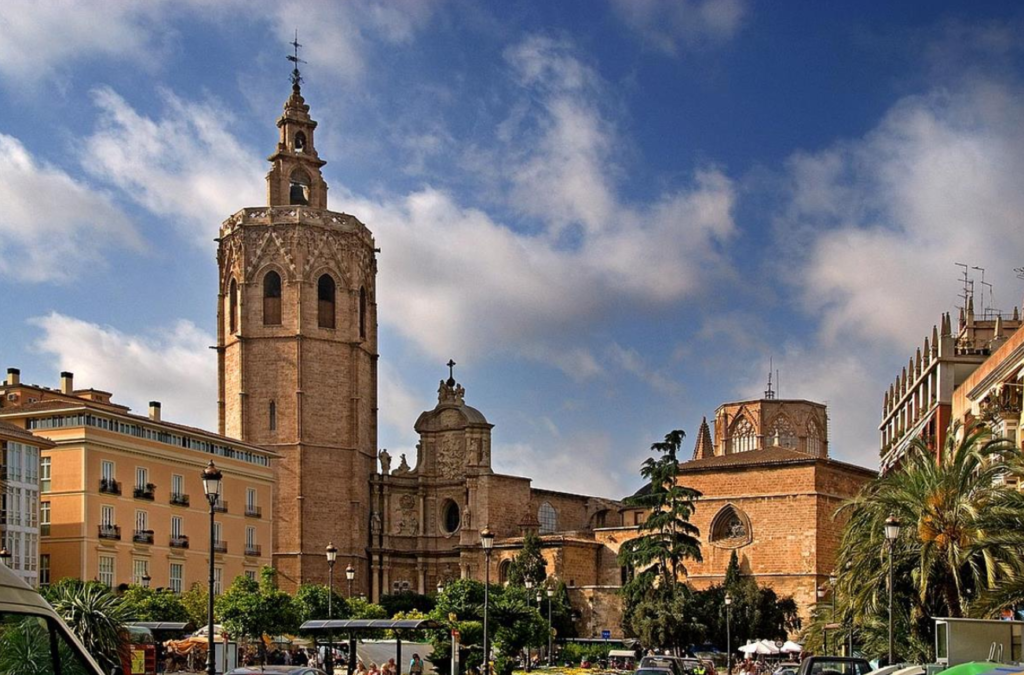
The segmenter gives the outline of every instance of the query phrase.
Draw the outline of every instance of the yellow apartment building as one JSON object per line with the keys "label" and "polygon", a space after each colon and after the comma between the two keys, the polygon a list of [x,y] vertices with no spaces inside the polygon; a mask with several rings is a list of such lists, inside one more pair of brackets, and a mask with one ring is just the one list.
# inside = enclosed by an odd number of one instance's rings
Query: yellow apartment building
{"label": "yellow apartment building", "polygon": [[221,499],[215,509],[215,590],[225,589],[238,575],[255,576],[261,566],[271,564],[274,476],[271,464],[277,453],[210,432],[161,420],[159,402],[151,402],[148,417],[134,414],[126,407],[111,402],[111,393],[93,389],[74,389],[72,373],[62,373],[59,389],[21,383],[18,369],[8,369],[7,379],[0,385],[0,421],[11,423],[53,444],[42,449],[40,505],[41,555],[47,557],[49,580],[71,577],[98,580],[112,587],[145,582],[182,593],[196,583],[208,583],[210,548],[209,505],[203,492],[201,473],[211,459],[224,475]]}

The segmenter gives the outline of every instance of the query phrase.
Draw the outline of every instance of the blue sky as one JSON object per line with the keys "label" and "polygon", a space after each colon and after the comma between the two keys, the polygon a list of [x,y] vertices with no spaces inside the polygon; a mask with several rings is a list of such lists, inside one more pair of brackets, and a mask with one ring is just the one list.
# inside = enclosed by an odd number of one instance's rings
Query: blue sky
{"label": "blue sky", "polygon": [[456,0],[313,2],[176,1],[52,3],[11,0],[0,9],[0,365],[21,367],[25,380],[55,386],[60,369],[74,370],[79,385],[108,389],[137,410],[160,398],[168,420],[215,426],[214,241],[220,221],[240,208],[264,204],[265,158],[276,144],[275,120],[288,93],[287,44],[296,28],[304,47],[304,95],[312,107],[333,209],[355,214],[374,231],[380,248],[381,447],[413,453],[415,416],[432,403],[449,357],[469,398],[493,422],[496,469],[533,476],[539,486],[618,496],[638,486],[636,468],[652,442],[680,427],[693,439],[700,420],[723,402],[761,393],[770,357],[781,371],[781,394],[829,403],[833,456],[874,467],[882,393],[939,316],[956,305],[958,261],[985,267],[996,308],[1018,305],[1024,288],[1012,270],[1024,263],[1023,9],[1016,3],[776,3],[724,0],[480,3]]}

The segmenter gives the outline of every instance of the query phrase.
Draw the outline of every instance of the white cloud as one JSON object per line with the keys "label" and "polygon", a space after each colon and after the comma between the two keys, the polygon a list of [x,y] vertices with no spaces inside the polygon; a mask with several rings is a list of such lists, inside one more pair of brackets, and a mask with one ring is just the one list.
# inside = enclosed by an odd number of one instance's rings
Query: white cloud
{"label": "white cloud", "polygon": [[93,98],[100,111],[96,130],[85,140],[81,158],[83,167],[94,176],[120,188],[125,196],[157,215],[167,217],[181,228],[194,241],[209,246],[220,222],[241,207],[265,203],[263,165],[254,152],[242,146],[230,132],[232,116],[212,103],[186,103],[169,91],[164,92],[165,111],[162,119],[156,120],[140,115],[119,95],[108,87],[94,91]]}
{"label": "white cloud", "polygon": [[852,335],[909,350],[917,345],[941,312],[954,303],[957,286],[955,261],[987,267],[989,280],[995,282],[997,304],[1008,310],[1018,299],[1004,290],[1024,248],[1024,196],[1016,177],[1024,173],[1024,138],[1018,122],[1024,113],[1024,92],[987,83],[957,92],[941,90],[900,101],[871,133],[857,141],[843,143],[815,155],[797,155],[790,161],[791,203],[781,222],[785,238],[805,240],[796,247],[806,254],[806,264],[796,269],[806,308],[821,316],[826,343]]}
{"label": "white cloud", "polygon": [[608,349],[609,358],[614,364],[643,381],[656,390],[665,394],[677,394],[681,389],[679,383],[675,381],[658,370],[648,365],[643,357],[636,349],[624,347],[614,342]]}
{"label": "white cloud", "polygon": [[630,479],[634,478],[631,471],[623,472],[621,458],[613,448],[613,442],[606,434],[595,432],[572,435],[558,440],[556,449],[535,446],[529,443],[495,443],[491,453],[495,472],[532,478],[534,487],[550,489],[587,495],[615,498],[622,498]]}
{"label": "white cloud", "polygon": [[352,82],[366,74],[366,61],[378,41],[390,45],[406,43],[428,24],[440,1],[436,0],[397,0],[384,3],[374,0],[349,0],[337,3],[317,3],[313,12],[308,2],[262,0],[153,0],[149,2],[123,2],[119,0],[38,3],[30,0],[6,0],[0,6],[0,76],[28,85],[64,74],[64,69],[85,59],[120,59],[152,69],[160,66],[180,38],[174,22],[193,23],[199,21],[218,23],[237,21],[240,11],[250,20],[264,21],[283,44],[292,38],[296,28],[306,48],[303,57],[318,64],[317,68]]}
{"label": "white cloud", "polygon": [[420,413],[434,406],[429,399],[417,394],[415,389],[406,383],[397,369],[388,360],[380,360],[378,370],[378,381],[379,419],[381,423],[389,426],[394,437],[399,439],[408,446],[414,446],[418,439],[413,426]]}
{"label": "white cloud", "polygon": [[734,37],[740,28],[748,10],[746,0],[612,0],[612,6],[628,25],[654,48],[672,55],[687,50],[705,49],[722,43]]}
{"label": "white cloud", "polygon": [[43,332],[35,348],[53,358],[54,371],[67,370],[75,373],[76,387],[91,387],[112,392],[115,400],[145,414],[149,400],[161,400],[165,420],[217,431],[216,357],[210,347],[216,339],[187,320],[140,335],[127,334],[109,326],[102,326],[54,312],[29,321]]}
{"label": "white cloud", "polygon": [[60,169],[36,160],[17,138],[0,134],[0,229],[0,274],[22,281],[67,281],[73,279],[88,267],[103,264],[105,252],[113,248],[141,249],[142,243],[130,220],[112,201],[107,194],[77,180]]}

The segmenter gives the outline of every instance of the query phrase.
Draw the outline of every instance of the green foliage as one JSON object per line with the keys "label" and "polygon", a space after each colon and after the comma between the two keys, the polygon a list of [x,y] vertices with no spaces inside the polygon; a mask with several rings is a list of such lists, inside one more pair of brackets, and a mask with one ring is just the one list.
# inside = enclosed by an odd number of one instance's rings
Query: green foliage
{"label": "green foliage", "polygon": [[121,594],[121,600],[128,608],[129,613],[133,616],[135,621],[190,622],[190,615],[179,596],[169,589],[152,589],[139,586],[131,586]]}
{"label": "green foliage", "polygon": [[[428,618],[428,614],[416,610],[412,610],[407,612],[400,612],[390,617],[394,620],[418,620]],[[388,630],[384,632],[384,639],[388,640],[392,640],[400,637],[405,640],[409,639],[408,632]]]}
{"label": "green foliage", "polygon": [[508,581],[510,585],[519,586],[524,586],[526,581],[530,580],[534,585],[538,585],[547,578],[546,564],[541,553],[541,541],[537,534],[530,529],[525,535],[522,548],[512,559],[508,572]]}
{"label": "green foliage", "polygon": [[741,581],[742,573],[739,563],[737,551],[734,549],[731,553],[728,565],[726,571],[723,585],[728,589],[734,587]]}
{"label": "green foliage", "polygon": [[351,598],[347,601],[351,619],[385,619],[389,618],[387,612],[381,605],[372,603],[364,598],[361,597],[357,598]]}
{"label": "green foliage", "polygon": [[125,624],[133,618],[127,605],[106,586],[95,582],[84,582],[73,580],[55,584],[48,590],[47,598],[49,602],[94,658],[107,669],[120,664],[122,656],[129,647]]}
{"label": "green foliage", "polygon": [[[189,590],[182,594],[180,598],[181,603],[186,613],[187,621],[191,623],[198,628],[208,624],[208,599],[209,597],[207,587],[199,583],[194,583]],[[219,620],[215,606],[215,622]]]}
{"label": "green foliage", "polygon": [[664,441],[650,446],[656,454],[643,462],[640,473],[648,482],[650,490],[626,499],[626,505],[648,509],[649,514],[645,522],[639,526],[640,536],[623,543],[618,557],[620,564],[632,570],[644,570],[649,573],[639,575],[645,585],[653,583],[654,575],[660,576],[667,585],[675,585],[680,574],[686,571],[684,561],[689,559],[701,561],[699,530],[688,521],[695,509],[695,500],[702,496],[699,492],[678,484],[678,453],[686,434],[681,430],[675,430],[667,434]]}
{"label": "green foliage", "polygon": [[578,665],[585,660],[594,663],[607,658],[609,651],[614,647],[610,644],[599,644],[570,642],[563,645],[560,652],[559,657],[560,662]]}
{"label": "green foliage", "polygon": [[225,628],[229,634],[259,642],[262,660],[263,642],[259,639],[265,634],[271,636],[294,631],[298,628],[298,611],[292,597],[276,588],[276,580],[273,568],[265,567],[261,571],[261,580],[258,582],[243,575],[236,578],[226,592],[216,600],[216,607]]}
{"label": "green foliage", "polygon": [[414,611],[428,613],[433,609],[435,602],[431,596],[419,594],[409,591],[401,591],[403,592],[383,595],[380,599],[380,604],[384,609],[387,616],[391,617],[398,613]]}
{"label": "green foliage", "polygon": [[[915,441],[899,468],[873,481],[840,510],[847,517],[837,562],[836,611],[840,623],[857,625],[856,637],[864,652],[872,657],[886,655],[888,636],[888,587],[889,547],[884,537],[884,521],[893,514],[901,521],[900,535],[892,550],[897,660],[932,661],[933,616],[987,616],[1024,599],[1024,586],[1014,583],[1024,572],[1024,495],[1002,484],[1003,475],[1024,477],[1024,462],[1020,449],[1002,439],[993,439],[983,426],[974,425],[964,430],[952,426],[939,458],[920,440]],[[820,621],[810,623],[805,640],[820,644]]]}
{"label": "green foliage", "polygon": [[300,625],[309,620],[343,619],[349,617],[349,605],[337,592],[330,593],[328,586],[321,584],[303,584],[298,589],[294,598],[295,607]]}

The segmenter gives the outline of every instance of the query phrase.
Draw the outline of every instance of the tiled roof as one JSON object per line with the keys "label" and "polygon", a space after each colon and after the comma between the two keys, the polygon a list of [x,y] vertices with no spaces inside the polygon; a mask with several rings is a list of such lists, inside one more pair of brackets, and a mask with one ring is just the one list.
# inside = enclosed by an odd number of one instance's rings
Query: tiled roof
{"label": "tiled roof", "polygon": [[35,436],[30,432],[11,423],[0,420],[0,435],[10,437],[16,438],[36,446],[48,448],[55,444],[47,439]]}
{"label": "tiled roof", "polygon": [[828,458],[817,457],[791,449],[774,446],[769,448],[710,457],[691,461],[680,464],[679,473],[697,472],[720,469],[788,465],[809,464],[819,463],[848,469],[869,474],[875,474],[873,470],[863,467],[838,461]]}

